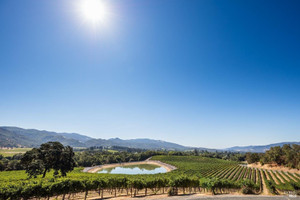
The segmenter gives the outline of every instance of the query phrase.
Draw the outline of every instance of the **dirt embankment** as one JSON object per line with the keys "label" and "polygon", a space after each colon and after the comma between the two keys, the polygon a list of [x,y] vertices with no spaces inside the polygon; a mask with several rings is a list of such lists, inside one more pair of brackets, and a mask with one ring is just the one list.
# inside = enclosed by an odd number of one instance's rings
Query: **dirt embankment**
{"label": "dirt embankment", "polygon": [[292,173],[296,173],[300,174],[300,170],[287,168],[288,167],[279,166],[275,164],[268,164],[262,165],[259,163],[254,163],[246,165],[249,167],[258,168],[270,170],[275,170],[288,172]]}
{"label": "dirt embankment", "polygon": [[83,172],[96,173],[98,171],[103,169],[116,167],[123,166],[137,165],[142,164],[148,164],[157,165],[161,167],[163,167],[169,172],[173,170],[178,169],[176,167],[162,162],[161,161],[151,160],[148,159],[144,161],[132,162],[121,163],[109,164],[101,165],[97,166],[89,167],[83,169]]}

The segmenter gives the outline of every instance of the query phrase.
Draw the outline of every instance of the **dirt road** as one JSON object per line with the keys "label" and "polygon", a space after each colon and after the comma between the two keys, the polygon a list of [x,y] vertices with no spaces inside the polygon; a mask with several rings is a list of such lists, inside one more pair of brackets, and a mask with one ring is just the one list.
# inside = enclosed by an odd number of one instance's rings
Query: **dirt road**
{"label": "dirt road", "polygon": [[148,197],[128,198],[112,198],[112,200],[152,200],[162,199],[171,200],[300,200],[300,197],[284,196],[276,196],[248,195],[238,195],[240,196],[234,195],[219,195],[213,196],[201,195],[198,194],[194,195],[189,195],[177,196],[169,197],[165,195],[156,195]]}

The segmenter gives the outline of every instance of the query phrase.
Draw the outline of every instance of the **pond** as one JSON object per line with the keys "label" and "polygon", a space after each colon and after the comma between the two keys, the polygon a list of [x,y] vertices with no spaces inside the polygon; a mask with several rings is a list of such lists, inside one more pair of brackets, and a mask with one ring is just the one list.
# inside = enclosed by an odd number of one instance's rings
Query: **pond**
{"label": "pond", "polygon": [[139,174],[149,174],[166,173],[167,171],[167,169],[163,167],[157,165],[147,164],[137,164],[139,165],[135,165],[119,166],[110,168],[106,168],[99,171],[97,172],[99,173],[118,174],[128,174],[132,175]]}

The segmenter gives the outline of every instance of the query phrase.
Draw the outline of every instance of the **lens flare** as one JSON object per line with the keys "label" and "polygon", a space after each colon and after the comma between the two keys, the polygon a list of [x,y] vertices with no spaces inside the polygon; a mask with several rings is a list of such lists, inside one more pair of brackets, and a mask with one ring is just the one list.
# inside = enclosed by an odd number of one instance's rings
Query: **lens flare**
{"label": "lens flare", "polygon": [[93,24],[106,23],[107,23],[108,18],[109,14],[109,10],[107,4],[102,0],[83,0],[80,2],[79,9],[84,20]]}

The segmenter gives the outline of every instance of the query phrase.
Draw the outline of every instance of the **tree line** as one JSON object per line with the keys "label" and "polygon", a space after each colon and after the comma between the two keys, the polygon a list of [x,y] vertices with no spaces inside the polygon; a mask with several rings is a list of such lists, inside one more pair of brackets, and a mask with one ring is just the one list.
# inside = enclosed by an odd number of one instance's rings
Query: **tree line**
{"label": "tree line", "polygon": [[263,165],[266,164],[270,164],[274,163],[278,165],[287,167],[292,168],[300,169],[300,145],[295,144],[289,145],[291,144],[286,144],[281,147],[279,146],[272,147],[264,153],[247,153],[246,156],[246,160],[249,164],[259,162]]}

